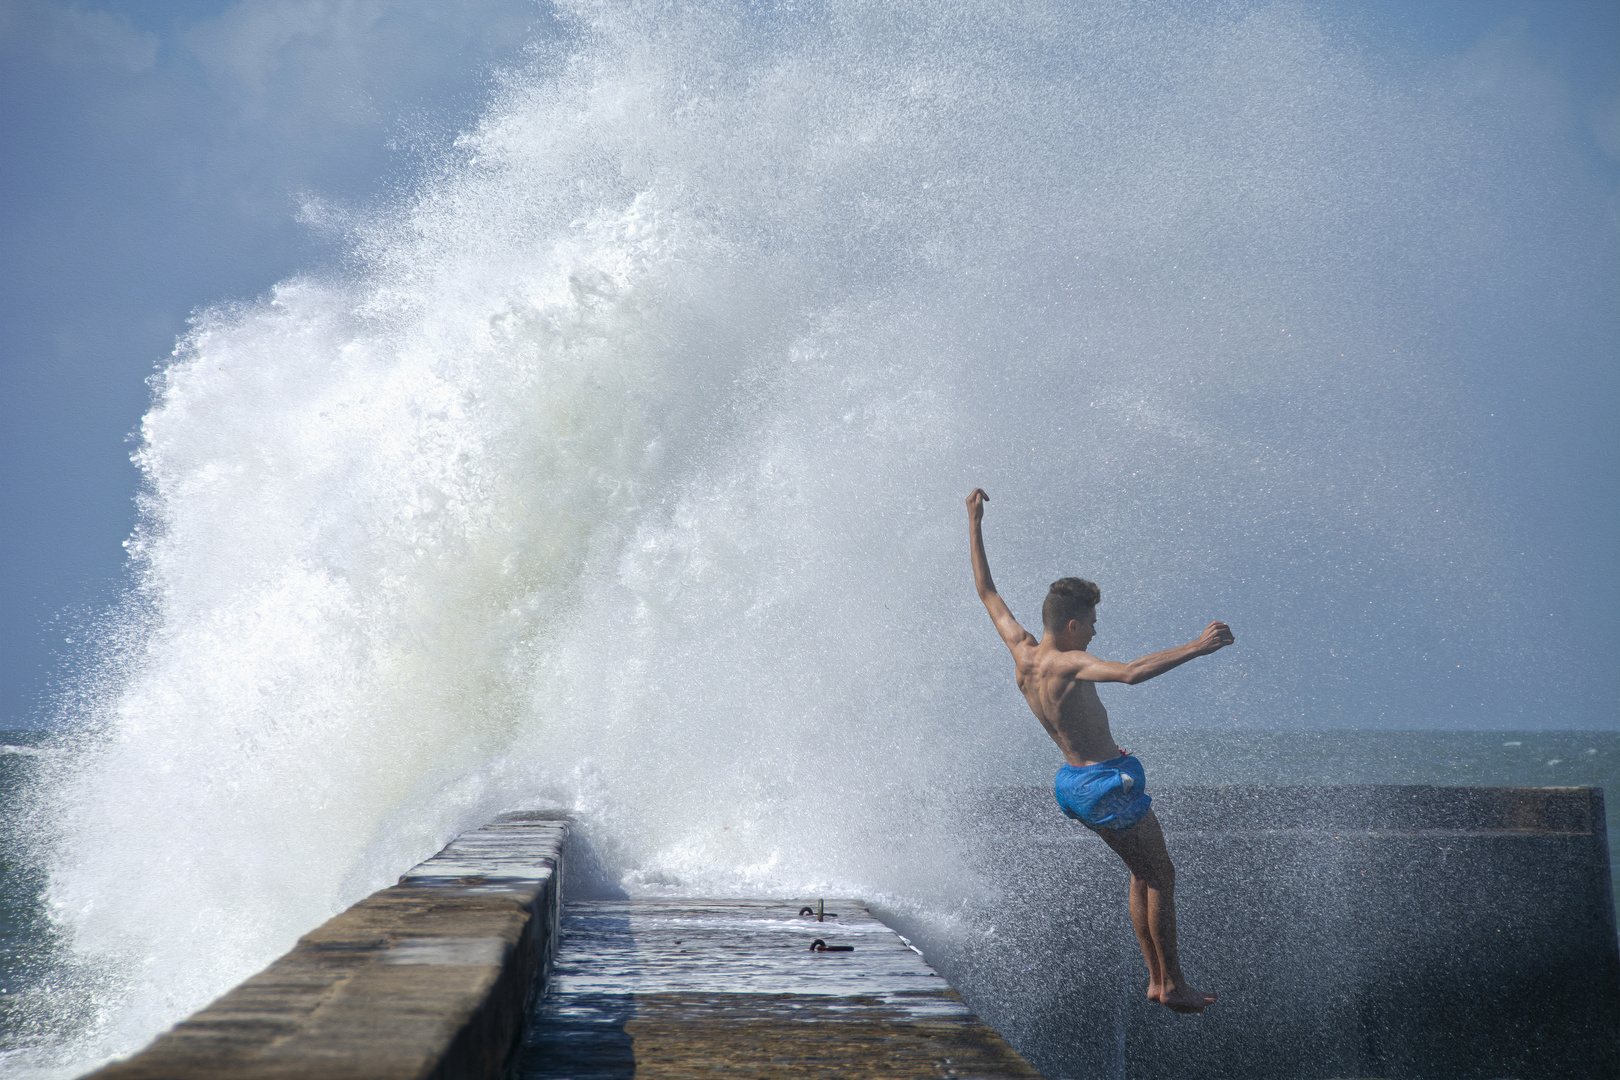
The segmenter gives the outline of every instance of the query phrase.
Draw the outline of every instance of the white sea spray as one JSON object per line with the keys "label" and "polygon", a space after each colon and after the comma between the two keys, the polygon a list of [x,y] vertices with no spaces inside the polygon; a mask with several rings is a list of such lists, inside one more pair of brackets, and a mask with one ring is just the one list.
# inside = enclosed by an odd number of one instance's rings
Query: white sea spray
{"label": "white sea spray", "polygon": [[[1521,608],[1524,588],[1494,562],[1510,541],[1484,502],[1458,355],[1427,332],[1448,288],[1511,290],[1533,280],[1561,232],[1530,240],[1512,218],[1522,129],[1463,123],[1491,106],[1449,72],[1380,67],[1295,7],[1252,6],[1206,15],[1143,12],[1133,5],[824,5],[772,13],[573,4],[573,37],[508,77],[477,126],[429,167],[413,193],[357,226],[347,272],[286,281],[260,302],[202,312],[158,381],[137,456],[146,484],[131,557],[139,591],[80,714],[84,746],[41,790],[52,910],[94,983],[63,1070],[129,1050],[271,959],[311,927],[502,809],[540,805],[572,809],[593,856],[581,887],[694,894],[861,895],[907,908],[950,949],[953,913],[976,888],[954,850],[952,792],[988,782],[1041,779],[1053,756],[1009,687],[1007,663],[968,586],[962,495],[986,486],[992,565],[1016,612],[1033,623],[1047,580],[1077,571],[1104,583],[1100,647],[1133,655],[1189,637],[1213,616],[1237,626],[1241,649],[1112,703],[1122,732],[1153,718],[1280,723],[1480,699],[1435,679],[1456,655],[1493,656],[1480,617]],[[1502,710],[1534,707],[1506,675],[1479,675]],[[1520,638],[1517,656],[1557,644]]]}

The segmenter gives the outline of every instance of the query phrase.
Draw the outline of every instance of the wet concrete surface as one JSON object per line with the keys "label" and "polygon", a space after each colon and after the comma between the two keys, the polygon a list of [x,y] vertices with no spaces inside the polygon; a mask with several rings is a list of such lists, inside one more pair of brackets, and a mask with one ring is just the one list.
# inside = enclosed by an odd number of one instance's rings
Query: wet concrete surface
{"label": "wet concrete surface", "polygon": [[[1035,1078],[1039,1075],[963,1004],[959,996],[907,943],[853,900],[826,901],[825,910],[837,915],[820,921],[782,900],[682,900],[571,901],[565,908],[559,954],[547,993],[532,1013],[516,1075],[524,1080],[604,1080],[738,1076],[758,1077]],[[813,951],[816,940],[848,951]]]}

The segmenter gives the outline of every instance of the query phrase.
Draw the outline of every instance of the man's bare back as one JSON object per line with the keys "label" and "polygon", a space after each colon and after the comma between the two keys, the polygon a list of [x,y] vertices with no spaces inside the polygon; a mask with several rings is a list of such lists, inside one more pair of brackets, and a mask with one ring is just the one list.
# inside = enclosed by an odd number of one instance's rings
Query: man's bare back
{"label": "man's bare back", "polygon": [[1098,682],[1138,683],[1197,657],[1211,653],[1233,642],[1231,631],[1222,622],[1211,623],[1197,641],[1125,664],[1101,660],[1085,651],[1095,634],[1097,614],[1094,608],[1070,633],[1049,634],[1040,642],[1018,625],[1019,639],[1007,641],[1016,665],[1015,679],[1028,704],[1071,765],[1085,766],[1115,757],[1120,752],[1110,733],[1107,711],[1095,689]]}
{"label": "man's bare back", "polygon": [[984,551],[981,525],[987,494],[976,488],[968,497],[971,554],[977,591],[1015,662],[1015,680],[1031,709],[1060,749],[1070,768],[1059,773],[1060,806],[1065,772],[1095,788],[1111,779],[1115,788],[1105,793],[1122,812],[1096,821],[1064,808],[1096,832],[1124,861],[1131,872],[1129,910],[1149,971],[1148,997],[1178,1012],[1199,1012],[1216,1000],[1216,995],[1192,989],[1182,976],[1177,952],[1173,895],[1174,873],[1161,830],[1145,796],[1137,789],[1135,817],[1130,804],[1122,801],[1142,779],[1141,766],[1115,743],[1095,684],[1102,682],[1140,683],[1234,642],[1226,624],[1213,621],[1195,641],[1126,663],[1101,660],[1086,651],[1096,632],[1097,587],[1075,578],[1056,582],[1043,614],[1044,634],[1039,641],[1016,621],[995,588]]}

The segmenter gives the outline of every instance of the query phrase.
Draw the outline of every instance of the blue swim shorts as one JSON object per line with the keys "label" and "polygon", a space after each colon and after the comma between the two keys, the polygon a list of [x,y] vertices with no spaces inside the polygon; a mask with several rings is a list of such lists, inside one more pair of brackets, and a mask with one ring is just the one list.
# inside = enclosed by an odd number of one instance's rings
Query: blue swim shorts
{"label": "blue swim shorts", "polygon": [[1057,802],[1066,815],[1094,830],[1108,829],[1117,832],[1126,830],[1137,824],[1151,807],[1151,799],[1145,792],[1145,775],[1142,765],[1134,756],[1124,755],[1085,767],[1065,766],[1056,774],[1055,791]]}

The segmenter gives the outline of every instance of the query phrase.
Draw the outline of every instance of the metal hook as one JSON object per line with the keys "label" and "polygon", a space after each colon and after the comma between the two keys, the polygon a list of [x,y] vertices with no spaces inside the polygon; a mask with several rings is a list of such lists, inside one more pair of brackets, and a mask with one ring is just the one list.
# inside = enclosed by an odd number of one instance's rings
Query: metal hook
{"label": "metal hook", "polygon": [[816,938],[809,947],[809,951],[816,952],[854,952],[854,946],[829,946],[822,939]]}
{"label": "metal hook", "polygon": [[799,914],[801,917],[814,915],[817,921],[823,921],[827,918],[837,918],[837,913],[826,912],[824,908],[824,900],[819,900],[815,910],[807,906],[801,907]]}

